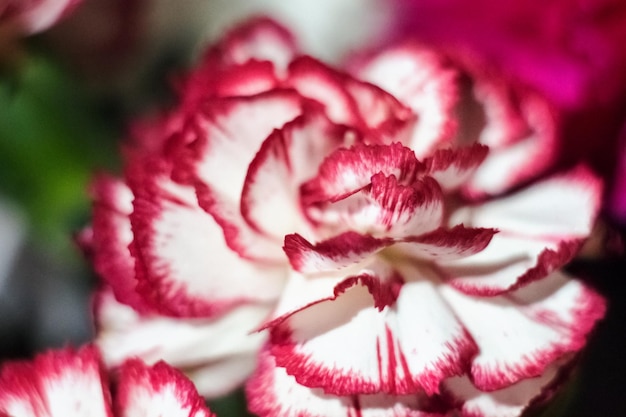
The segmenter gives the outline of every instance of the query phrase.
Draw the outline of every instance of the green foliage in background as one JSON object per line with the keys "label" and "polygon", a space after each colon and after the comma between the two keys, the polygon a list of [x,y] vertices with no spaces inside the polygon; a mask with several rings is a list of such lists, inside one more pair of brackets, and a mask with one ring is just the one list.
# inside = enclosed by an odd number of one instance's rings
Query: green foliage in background
{"label": "green foliage in background", "polygon": [[118,129],[101,109],[98,102],[89,96],[79,83],[51,61],[41,56],[29,56],[18,71],[0,76],[0,194],[17,202],[26,212],[36,239],[63,251],[71,245],[69,235],[87,220],[89,203],[86,188],[96,167],[111,169],[115,164]]}

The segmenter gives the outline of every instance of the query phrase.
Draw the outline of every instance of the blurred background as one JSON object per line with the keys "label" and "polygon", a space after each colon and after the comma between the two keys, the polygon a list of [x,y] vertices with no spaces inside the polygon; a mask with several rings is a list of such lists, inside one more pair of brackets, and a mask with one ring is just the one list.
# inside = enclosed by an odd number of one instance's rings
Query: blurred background
{"label": "blurred background", "polygon": [[89,296],[96,279],[72,239],[89,221],[88,183],[97,170],[120,172],[119,147],[129,123],[139,115],[167,105],[172,101],[170,79],[191,65],[201,48],[237,21],[252,14],[269,14],[295,31],[305,52],[336,63],[358,48],[372,49],[406,35],[446,48],[462,48],[483,56],[549,96],[561,109],[566,119],[562,164],[572,164],[583,159],[608,181],[603,232],[599,246],[608,246],[610,250],[594,250],[571,265],[570,270],[588,280],[609,299],[609,311],[581,358],[579,375],[565,399],[569,416],[626,416],[622,378],[626,373],[626,261],[620,249],[626,230],[626,139],[622,127],[626,117],[626,10],[621,1],[505,1],[494,9],[487,0],[471,3],[454,0],[327,0],[314,2],[303,0],[83,0],[70,16],[43,32],[15,37],[0,36],[0,359],[22,358],[46,348],[83,343],[92,337]]}

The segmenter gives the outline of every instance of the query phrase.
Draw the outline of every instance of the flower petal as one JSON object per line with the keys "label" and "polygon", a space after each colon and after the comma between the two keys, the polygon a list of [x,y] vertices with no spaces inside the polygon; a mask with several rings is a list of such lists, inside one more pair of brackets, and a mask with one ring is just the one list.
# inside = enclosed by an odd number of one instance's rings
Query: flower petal
{"label": "flower petal", "polygon": [[220,228],[210,215],[199,207],[193,187],[176,183],[169,179],[167,165],[163,160],[145,161],[129,172],[129,180],[135,195],[134,210],[131,219],[135,238],[133,247],[137,260],[138,291],[147,298],[164,314],[187,317],[207,317],[221,314],[239,305],[253,301],[268,301],[276,299],[283,284],[282,268],[258,265],[242,259],[225,245]]}
{"label": "flower petal", "polygon": [[445,413],[436,411],[425,396],[418,394],[399,396],[382,394],[339,396],[326,394],[320,389],[312,389],[297,383],[294,377],[287,374],[283,368],[276,366],[274,359],[268,351],[263,351],[260,356],[257,370],[248,382],[246,388],[249,410],[261,417],[343,417],[359,416],[364,417],[443,417]]}
{"label": "flower petal", "polygon": [[542,279],[552,272],[558,270],[572,259],[580,249],[583,240],[560,241],[534,240],[507,235],[503,231],[494,236],[488,246],[482,252],[457,260],[449,260],[445,263],[439,264],[439,270],[450,285],[467,294],[481,296],[492,296],[502,294],[522,287],[534,281]]}
{"label": "flower petal", "polygon": [[272,62],[279,68],[285,69],[290,61],[294,58],[298,51],[294,36],[284,27],[273,20],[265,17],[256,17],[248,20],[223,36],[220,43],[208,50],[203,58],[203,64],[207,66],[225,65],[230,66],[238,64],[243,64],[251,60]]}
{"label": "flower petal", "polygon": [[398,143],[390,145],[357,145],[348,149],[342,148],[329,155],[320,166],[318,176],[304,184],[302,188],[302,200],[305,205],[322,202],[335,202],[340,200],[370,184],[373,176],[381,172],[386,176],[394,175],[400,183],[412,183],[417,179],[417,175],[423,171],[423,166],[415,157],[414,152]]}
{"label": "flower petal", "polygon": [[483,162],[488,154],[488,148],[482,145],[476,144],[470,147],[454,149],[439,149],[435,151],[433,155],[423,160],[427,173],[437,181],[444,191],[452,191],[464,184],[470,178]]}
{"label": "flower petal", "polygon": [[427,177],[421,180],[415,181],[408,186],[401,185],[395,176],[386,177],[382,174],[377,174],[372,177],[371,188],[369,195],[377,204],[377,213],[375,226],[384,231],[384,236],[401,238],[414,235],[420,235],[433,230],[440,225],[443,217],[443,197],[439,184]]}
{"label": "flower petal", "polygon": [[231,65],[224,68],[211,64],[197,69],[184,80],[182,87],[183,107],[190,113],[196,110],[201,103],[209,98],[216,97],[245,96],[258,94],[278,87],[279,83],[274,67],[271,62],[263,61],[250,61],[237,65]]}
{"label": "flower petal", "polygon": [[205,365],[192,368],[185,368],[184,371],[188,378],[192,380],[199,393],[204,397],[209,399],[222,397],[241,387],[250,376],[256,368],[257,364],[256,354],[259,350],[258,348],[253,352],[241,355],[233,355],[214,362],[210,362]]}
{"label": "flower petal", "polygon": [[97,329],[97,337],[96,342],[102,353],[105,363],[110,367],[117,367],[129,358],[138,357],[150,365],[162,360],[184,370],[197,385],[200,392],[205,396],[212,397],[222,395],[240,385],[254,368],[254,356],[266,339],[265,335],[258,333],[250,333],[269,313],[270,307],[262,304],[240,307],[216,319],[180,319],[154,314],[139,315],[131,308],[116,301],[110,291],[100,290],[95,297],[94,312]]}
{"label": "flower petal", "polygon": [[[402,239],[382,238],[377,238],[367,234],[361,234],[349,231],[320,242],[314,245],[298,234],[286,235],[284,249],[293,269],[303,273],[313,274],[338,270],[359,264],[378,252],[389,247],[391,251],[423,259],[442,261],[467,257],[485,249],[496,232],[491,229],[482,229],[478,228],[470,229],[460,225],[451,229],[440,228],[420,236],[408,236]],[[452,268],[444,268],[448,273],[457,272]]]}
{"label": "flower petal", "polygon": [[467,195],[474,197],[499,194],[540,174],[552,164],[557,156],[558,146],[558,123],[556,110],[542,97],[535,93],[521,89],[517,91],[511,88],[508,81],[480,80],[475,87],[475,95],[485,110],[486,126],[481,133],[479,142],[490,147],[489,156],[468,183],[464,190]]}
{"label": "flower petal", "polygon": [[395,176],[385,176],[382,172],[372,176],[370,186],[364,188],[358,192],[334,203],[316,205],[308,208],[307,213],[312,220],[317,223],[318,230],[326,231],[335,234],[344,230],[353,230],[362,233],[367,233],[377,237],[386,237],[399,238],[426,233],[435,229],[441,224],[443,217],[443,196],[440,188],[436,181],[429,177],[414,181],[409,185],[400,184]]}
{"label": "flower petal", "polygon": [[113,416],[110,404],[110,395],[105,376],[101,371],[99,354],[92,345],[76,350],[69,348],[57,351],[51,351],[38,355],[33,362],[9,362],[4,365],[0,374],[0,413],[12,416],[28,416],[39,417],[56,416],[81,417],[85,415],[107,417]]}
{"label": "flower petal", "polygon": [[277,90],[255,96],[217,99],[206,102],[204,107],[195,119],[195,129],[196,139],[179,159],[180,164],[177,168],[177,178],[190,181],[195,185],[201,207],[213,216],[223,229],[228,246],[244,257],[250,259],[277,262],[282,262],[284,258],[280,250],[280,245],[273,245],[253,230],[244,221],[239,210],[241,195],[248,167],[263,142],[273,130],[296,118],[301,112],[302,98],[293,92]]}
{"label": "flower petal", "polygon": [[91,250],[93,265],[96,272],[113,290],[117,299],[121,302],[132,306],[139,311],[148,311],[152,308],[149,302],[141,296],[136,290],[138,282],[135,276],[135,260],[131,255],[129,247],[133,239],[130,218],[132,207],[133,193],[123,181],[109,176],[101,175],[94,180],[91,189],[93,204],[92,237]]}
{"label": "flower petal", "polygon": [[66,16],[70,14],[75,8],[81,4],[82,0],[44,0],[46,1],[26,2],[4,2],[0,7],[0,12],[2,12],[2,26],[5,31],[9,28],[14,30],[17,29],[24,35],[29,35],[44,31]]}
{"label": "flower petal", "polygon": [[182,373],[163,362],[159,362],[149,367],[137,359],[126,361],[121,367],[119,380],[116,395],[116,401],[117,415],[121,417],[133,417],[137,416],[156,417],[164,415],[186,417],[214,417],[205,404],[204,400],[198,393],[192,382],[187,379]]}
{"label": "flower petal", "polygon": [[313,245],[297,233],[285,236],[284,250],[292,267],[299,272],[312,274],[340,269],[357,264],[375,253],[392,244],[394,240],[374,238],[368,235],[362,235],[355,232],[347,232]]}
{"label": "flower petal", "polygon": [[408,237],[394,245],[393,249],[398,250],[417,258],[432,260],[439,262],[449,261],[470,256],[483,251],[489,244],[497,231],[492,229],[474,228],[467,228],[462,225],[458,225],[450,229],[442,227],[420,236]]}
{"label": "flower petal", "polygon": [[290,64],[288,76],[284,85],[294,88],[304,96],[317,101],[325,105],[328,116],[335,123],[353,126],[362,134],[376,142],[397,141],[410,133],[413,127],[415,118],[411,111],[400,103],[396,98],[373,85],[362,82],[344,73],[339,72],[310,57],[305,56],[295,60]]}
{"label": "flower petal", "polygon": [[399,290],[395,303],[386,306],[376,305],[372,300],[372,289],[354,281],[345,284],[334,299],[322,300],[295,312],[273,329],[270,347],[278,365],[285,368],[301,384],[314,388],[322,388],[324,392],[339,395],[385,393],[400,395],[426,391],[429,395],[438,392],[440,382],[447,377],[464,373],[477,349],[468,334],[442,299],[438,296],[432,273],[408,266],[400,273],[406,282]]}
{"label": "flower petal", "polygon": [[456,81],[456,71],[443,60],[442,56],[420,45],[409,43],[386,49],[366,62],[355,72],[359,78],[377,85],[392,94],[411,109],[419,117],[414,133],[407,145],[414,150],[418,158],[422,158],[451,139],[457,129],[453,112],[458,96]]}
{"label": "flower petal", "polygon": [[301,211],[299,197],[299,187],[302,182],[314,176],[324,157],[342,144],[346,133],[346,128],[332,124],[318,108],[312,107],[303,115],[288,123],[281,130],[275,130],[263,144],[251,163],[244,184],[241,202],[241,212],[248,223],[256,230],[269,236],[280,239],[287,234],[296,232],[306,221]]}
{"label": "flower petal", "polygon": [[473,206],[463,208],[451,215],[451,222],[470,224],[475,227],[484,227],[495,226],[506,232],[512,232],[521,235],[555,239],[587,237],[590,233],[599,210],[602,196],[602,183],[592,172],[581,165],[563,174],[552,176],[511,195]]}
{"label": "flower petal", "polygon": [[441,265],[442,271],[449,277],[451,285],[469,294],[480,295],[494,295],[518,288],[544,276],[566,264],[575,256],[584,238],[589,235],[599,209],[601,189],[600,181],[586,169],[579,167],[564,174],[551,177],[509,196],[473,206],[461,208],[451,215],[450,222],[464,223],[476,227],[496,224],[500,231],[485,250],[473,256]]}
{"label": "flower petal", "polygon": [[603,316],[605,307],[601,297],[578,281],[568,279],[564,274],[557,272],[510,295],[486,298],[468,296],[449,287],[442,287],[442,294],[472,335],[479,348],[479,354],[474,358],[471,373],[473,383],[481,390],[490,391],[504,388],[521,380],[541,375],[547,367],[565,355],[579,350],[585,345],[587,335],[597,320]]}
{"label": "flower petal", "polygon": [[460,417],[519,417],[528,406],[546,390],[550,387],[557,376],[557,366],[550,368],[539,377],[526,379],[501,390],[486,392],[475,388],[467,377],[454,377],[445,382],[445,389],[456,400],[462,402]]}

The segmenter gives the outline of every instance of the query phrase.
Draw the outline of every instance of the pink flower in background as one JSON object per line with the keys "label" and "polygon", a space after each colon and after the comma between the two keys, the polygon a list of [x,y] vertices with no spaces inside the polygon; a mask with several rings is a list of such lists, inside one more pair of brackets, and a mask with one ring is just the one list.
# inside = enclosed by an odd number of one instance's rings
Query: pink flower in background
{"label": "pink flower in background", "polygon": [[77,6],[81,3],[81,0],[0,0],[0,29],[11,31],[15,31],[21,34],[26,35],[42,32],[47,29],[69,13]]}
{"label": "pink flower in background", "polygon": [[569,0],[528,1],[508,0],[496,3],[485,0],[475,1],[471,3],[455,0],[440,1],[418,0],[398,0],[398,31],[400,36],[410,35],[447,49],[476,55],[501,67],[527,84],[532,85],[561,106],[569,108],[579,108],[613,101],[617,95],[623,94],[626,87],[625,69],[626,59],[622,46],[626,38],[626,8],[623,2],[616,0],[593,0],[589,1]]}
{"label": "pink flower in background", "polygon": [[0,414],[15,417],[71,417],[94,416],[143,417],[169,415],[196,417],[213,417],[191,382],[178,371],[161,361],[150,368],[137,359],[126,361],[119,369],[111,382],[104,371],[98,351],[90,346],[77,350],[69,348],[40,354],[32,361],[5,362],[0,369]]}
{"label": "pink flower in background", "polygon": [[179,82],[179,104],[172,111],[135,127],[134,141],[127,146],[124,179],[102,176],[94,182],[94,224],[80,236],[106,286],[95,301],[98,341],[110,366],[136,354],[150,362],[163,358],[184,369],[199,385],[232,387],[254,369],[254,355],[265,344],[247,389],[251,410],[261,416],[345,416],[442,415],[459,408],[465,416],[516,416],[534,399],[546,395],[560,379],[560,370],[585,343],[587,335],[604,312],[604,301],[595,292],[559,269],[575,255],[594,223],[602,191],[600,181],[582,166],[530,183],[553,160],[557,119],[542,96],[481,68],[460,68],[433,50],[414,44],[402,44],[354,64],[350,75],[309,57],[299,56],[292,35],[270,21],[259,18],[236,30],[204,55],[199,67]]}

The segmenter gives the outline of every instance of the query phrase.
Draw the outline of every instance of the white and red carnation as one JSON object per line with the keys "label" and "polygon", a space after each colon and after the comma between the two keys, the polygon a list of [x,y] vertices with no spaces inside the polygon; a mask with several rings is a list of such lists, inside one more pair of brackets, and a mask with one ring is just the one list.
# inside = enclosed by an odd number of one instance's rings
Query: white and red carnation
{"label": "white and red carnation", "polygon": [[113,417],[156,417],[161,416],[214,417],[193,385],[181,372],[162,362],[149,367],[136,358],[124,362],[114,374],[110,375],[105,371],[97,349],[92,346],[86,346],[77,350],[69,348],[39,354],[34,360],[6,362],[0,368],[0,415],[15,417],[81,417],[92,416]]}
{"label": "white and red carnation", "polygon": [[[439,416],[458,409],[465,416],[515,416],[554,385],[560,366],[582,348],[594,324],[604,313],[604,300],[584,284],[560,271],[574,256],[594,224],[602,191],[599,180],[582,166],[527,185],[552,161],[556,121],[542,97],[483,74],[463,73],[434,52],[415,45],[404,45],[363,61],[352,76],[307,56],[298,56],[289,35],[265,20],[257,20],[206,54],[202,65],[180,84],[181,104],[151,127],[140,129],[140,139],[131,147],[123,181],[103,177],[96,182],[93,226],[83,240],[89,248],[96,268],[113,292],[103,293],[97,312],[100,346],[114,363],[133,353],[154,361],[163,355],[188,371],[204,373],[206,385],[234,365],[233,356],[251,358],[264,342],[257,369],[247,386],[251,410],[262,416]],[[249,360],[250,368],[239,367],[226,384],[245,377],[255,364]]]}

